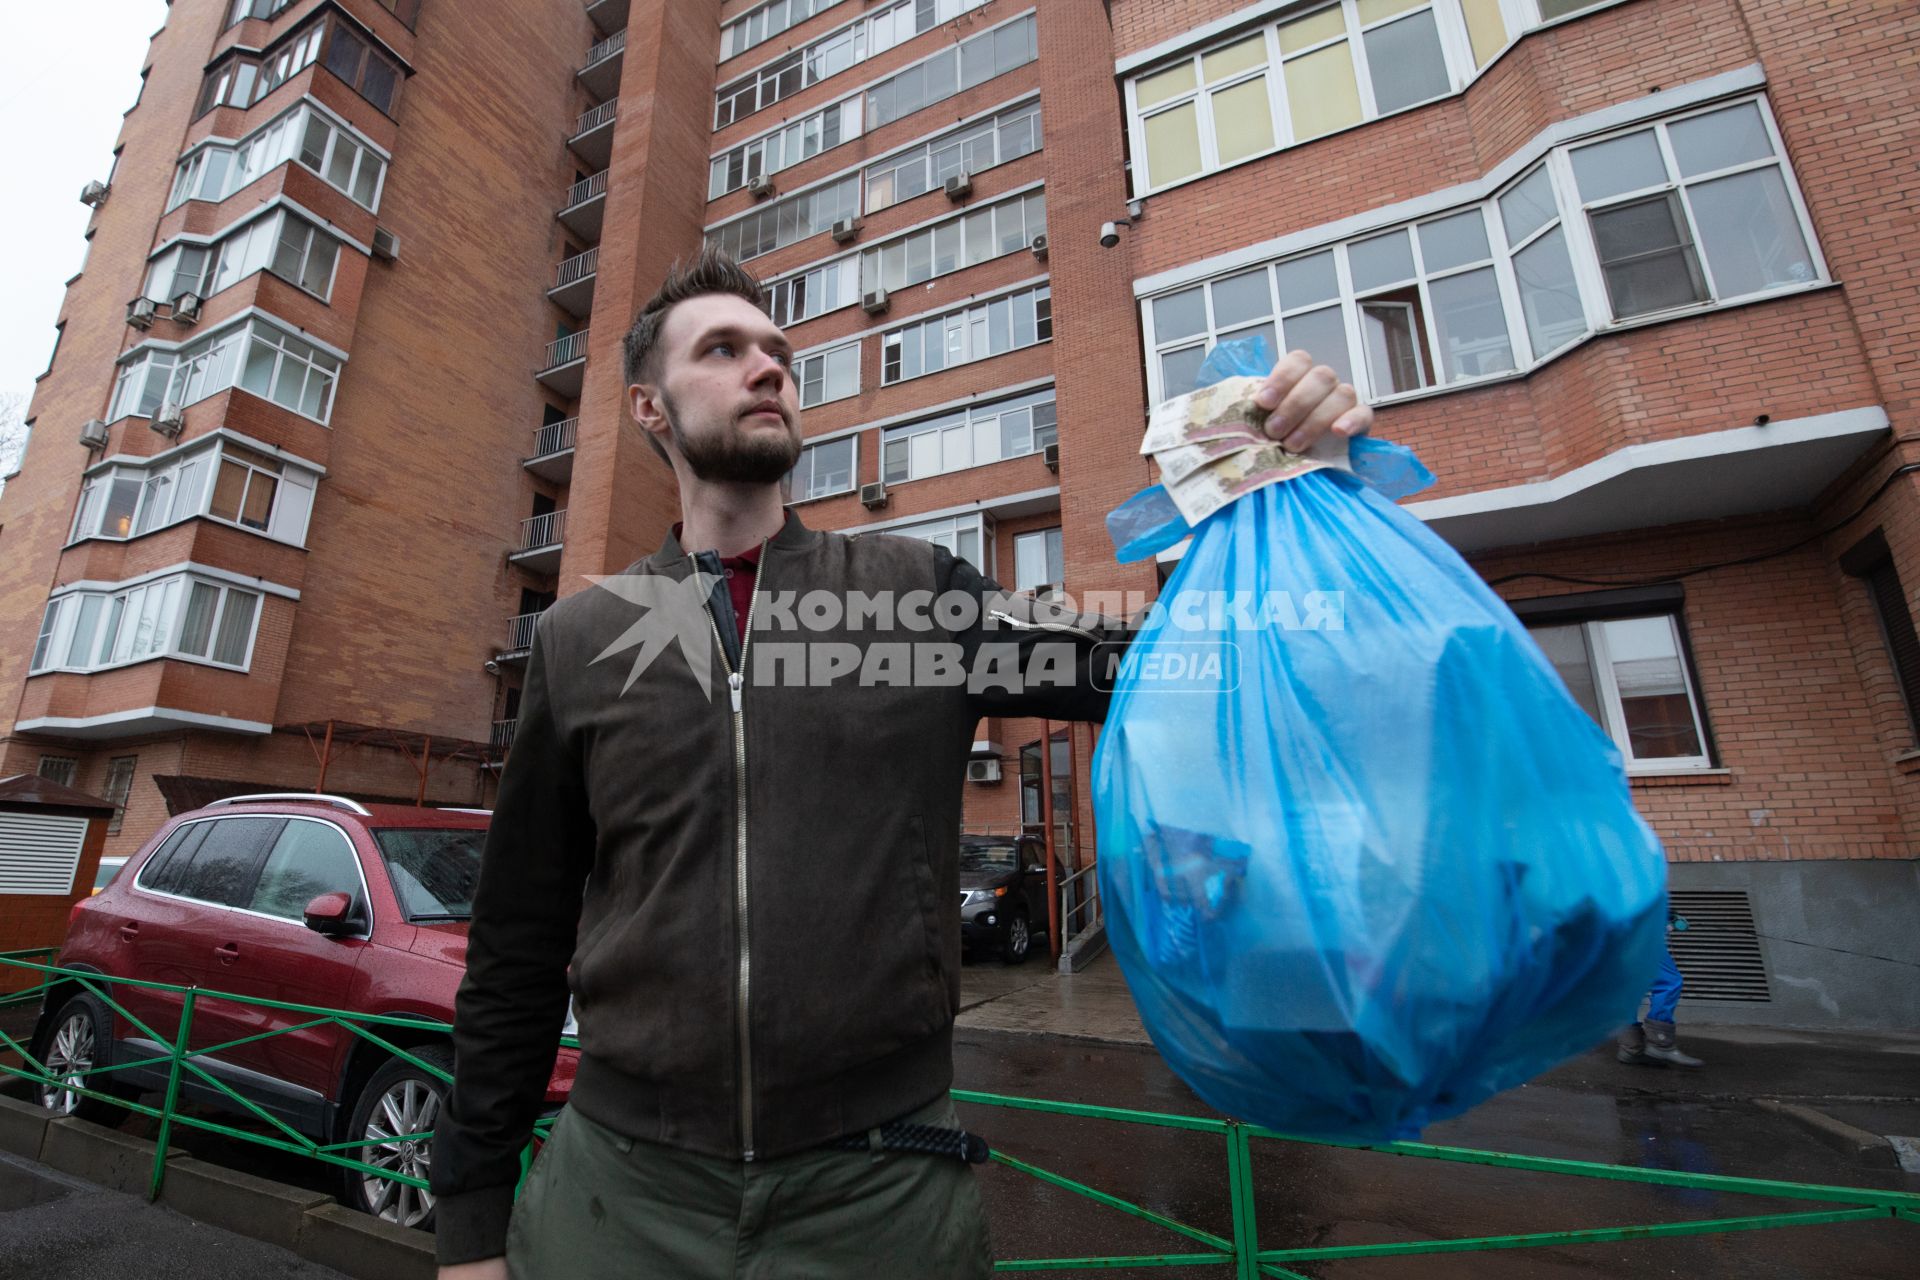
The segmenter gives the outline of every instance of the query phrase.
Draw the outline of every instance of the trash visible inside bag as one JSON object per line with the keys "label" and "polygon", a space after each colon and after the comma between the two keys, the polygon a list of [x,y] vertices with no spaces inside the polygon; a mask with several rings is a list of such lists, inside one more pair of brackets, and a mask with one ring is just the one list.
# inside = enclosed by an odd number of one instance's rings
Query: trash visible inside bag
{"label": "trash visible inside bag", "polygon": [[[1628,1021],[1657,964],[1666,920],[1664,855],[1632,805],[1617,748],[1579,706],[1516,617],[1449,546],[1391,501],[1432,481],[1409,450],[1362,438],[1341,458],[1246,463],[1257,438],[1211,492],[1252,483],[1191,525],[1165,483],[1116,508],[1108,524],[1124,561],[1193,539],[1124,659],[1094,765],[1100,884],[1111,942],[1155,1046],[1188,1084],[1221,1112],[1287,1132],[1352,1140],[1405,1138],[1585,1049]],[[1202,382],[1266,374],[1273,361],[1258,338],[1220,344],[1203,367]],[[1176,657],[1207,646],[1235,657],[1205,679]]]}

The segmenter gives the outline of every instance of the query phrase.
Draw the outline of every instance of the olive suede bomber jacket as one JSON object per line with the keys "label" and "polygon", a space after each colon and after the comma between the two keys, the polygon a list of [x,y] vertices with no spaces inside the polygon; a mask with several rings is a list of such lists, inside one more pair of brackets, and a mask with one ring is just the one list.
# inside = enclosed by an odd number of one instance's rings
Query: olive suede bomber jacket
{"label": "olive suede bomber jacket", "polygon": [[[529,657],[513,749],[501,779],[473,905],[466,973],[456,998],[454,1082],[431,1162],[441,1264],[502,1255],[520,1157],[539,1114],[572,994],[582,1051],[569,1105],[628,1138],[742,1161],[789,1155],[900,1117],[951,1087],[951,1032],[959,995],[958,847],[965,765],[981,715],[1102,719],[1114,661],[1129,632],[1105,620],[1046,621],[1025,597],[1008,597],[962,558],[915,538],[811,532],[792,513],[762,552],[746,641],[741,644],[717,556],[687,554],[674,539],[623,574],[560,601],[542,615]],[[895,609],[853,617],[800,607],[811,593],[893,600]]]}

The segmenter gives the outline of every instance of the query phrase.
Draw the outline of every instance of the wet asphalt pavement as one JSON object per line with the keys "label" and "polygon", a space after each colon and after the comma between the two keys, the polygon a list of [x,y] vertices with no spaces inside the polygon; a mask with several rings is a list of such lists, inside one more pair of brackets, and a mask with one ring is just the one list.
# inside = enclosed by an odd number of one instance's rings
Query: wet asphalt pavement
{"label": "wet asphalt pavement", "polygon": [[[1920,1175],[1866,1168],[1820,1142],[1796,1121],[1756,1105],[1755,1097],[1807,1102],[1862,1127],[1913,1134],[1920,1116],[1920,1042],[1705,1027],[1686,1034],[1685,1045],[1710,1063],[1699,1073],[1621,1066],[1606,1045],[1425,1134],[1427,1142],[1535,1155],[1813,1183],[1920,1191]],[[1620,1226],[1838,1207],[1489,1168],[1279,1142],[1254,1143],[1255,1213],[1263,1248],[1306,1247]],[[1318,1280],[1559,1280],[1563,1277],[1738,1277],[1742,1280],[1912,1280],[1920,1275],[1920,1224],[1881,1220],[1752,1232],[1482,1253],[1296,1264],[1295,1271]],[[0,1167],[0,1279],[91,1280],[138,1270],[143,1275],[331,1278],[334,1273],[124,1197],[70,1186],[40,1204],[19,1169]],[[1000,1150],[1209,1232],[1231,1234],[1224,1141],[1219,1136],[965,1105],[962,1120]],[[962,1027],[955,1048],[959,1088],[1182,1114],[1211,1115],[1145,1044]],[[996,1164],[979,1174],[1001,1259],[1191,1253],[1201,1245]],[[178,1128],[174,1141],[194,1154],[284,1182],[323,1188],[326,1175],[296,1158]],[[1226,1266],[1105,1269],[1097,1275],[1169,1279],[1229,1276]],[[124,1127],[143,1133],[150,1122],[136,1117]]]}

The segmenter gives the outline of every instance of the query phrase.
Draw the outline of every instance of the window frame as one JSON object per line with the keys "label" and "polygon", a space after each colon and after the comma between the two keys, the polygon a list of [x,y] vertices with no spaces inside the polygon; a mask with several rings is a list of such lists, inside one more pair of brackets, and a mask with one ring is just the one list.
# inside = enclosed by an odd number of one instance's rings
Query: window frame
{"label": "window frame", "polygon": [[[881,386],[889,387],[1051,342],[1053,334],[1050,281],[987,295],[960,307],[916,316],[880,334]],[[938,329],[943,338],[943,360],[937,368],[923,362],[913,374],[904,373],[903,351],[909,331],[915,331],[924,345],[928,331]],[[1009,347],[994,351],[993,309],[1003,305],[1009,308]],[[1020,329],[1019,311],[1023,306],[1029,310],[1028,328],[1034,336],[1024,343],[1017,340]],[[958,356],[952,351],[956,331],[961,340]],[[985,350],[978,349],[975,339],[984,333]]]}
{"label": "window frame", "polygon": [[[860,487],[860,439],[862,433],[854,433],[807,442],[803,447],[800,459],[789,474],[788,495],[785,505],[791,506],[853,492]],[[849,480],[846,487],[815,492],[811,485],[814,469],[810,462],[816,450],[843,444],[850,444],[851,456],[848,471]],[[808,465],[808,492],[801,493],[792,481],[803,463]]]}
{"label": "window frame", "polygon": [[[155,660],[186,661],[225,670],[250,671],[267,591],[239,586],[188,569],[107,588],[64,591],[50,599],[29,667],[29,676],[54,673],[89,674]],[[200,655],[182,647],[190,601],[196,584],[218,590],[209,618],[207,652]],[[252,600],[243,651],[237,663],[213,657],[234,595]],[[137,649],[140,626],[149,613],[160,637]],[[85,636],[77,631],[88,600],[100,601]],[[73,650],[84,641],[85,661],[72,662]],[[49,660],[64,653],[64,661]]]}
{"label": "window frame", "polygon": [[[106,829],[106,835],[118,835],[122,827],[137,767],[138,755],[112,756],[107,762],[106,772],[103,777],[102,796],[115,806]],[[118,785],[116,794],[116,775],[122,772],[119,767],[124,764],[124,783]]]}
{"label": "window frame", "polygon": [[[958,549],[962,533],[972,533],[976,535],[984,564],[968,560],[984,577],[993,581],[996,556],[996,521],[992,514],[984,510],[895,525],[878,531],[890,535],[912,538],[945,548],[958,559],[967,559]],[[949,546],[940,539],[942,535],[950,535],[954,545]]]}
{"label": "window frame", "polygon": [[[1037,595],[1064,586],[1065,576],[1063,526],[1055,525],[1013,534],[1014,578],[1014,591],[1019,592],[1031,592]],[[1053,564],[1053,558],[1049,550],[1057,550],[1060,573],[1046,581],[1023,583],[1021,577],[1021,550],[1022,544],[1036,538],[1041,540],[1040,554],[1044,567]]]}
{"label": "window frame", "polygon": [[[880,479],[888,488],[1044,452],[1044,444],[1035,440],[1042,432],[1033,416],[1044,406],[1050,412],[1052,440],[1058,439],[1057,390],[1053,384],[989,400],[952,407],[909,422],[896,424],[880,430]],[[1000,421],[1005,415],[1023,410],[1030,412],[1025,451],[1003,452],[985,460],[978,458],[973,447],[989,419],[1003,444],[1005,428]],[[942,434],[960,428],[966,441],[969,461],[961,467],[944,466],[945,452]],[[930,470],[916,472],[913,439],[928,435],[935,436],[934,454],[942,463]],[[889,444],[906,441],[906,474],[896,477],[888,463]]]}
{"label": "window frame", "polygon": [[[791,368],[791,376],[796,386],[801,408],[806,409],[860,396],[862,389],[862,338],[855,339],[808,351],[794,357]],[[852,382],[850,388],[836,395],[828,394],[828,381],[832,373],[831,360],[842,355],[852,351]],[[819,377],[822,394],[819,398],[809,399],[806,394],[807,366],[816,363],[820,369]]]}
{"label": "window frame", "polygon": [[[1316,357],[1345,369],[1364,403],[1379,405],[1443,394],[1530,374],[1598,336],[1682,317],[1801,293],[1834,283],[1765,89],[1751,89],[1656,117],[1556,142],[1539,158],[1479,198],[1363,230],[1252,263],[1242,263],[1137,298],[1151,397],[1157,402],[1172,396],[1164,375],[1167,357],[1210,346],[1264,324],[1277,324],[1277,352],[1301,345],[1286,338],[1287,320],[1339,306],[1346,349],[1338,362],[1317,349]],[[1749,104],[1758,109],[1773,154],[1678,181],[1697,184],[1770,167],[1777,168],[1813,271],[1811,278],[1725,298],[1712,295],[1698,303],[1615,320],[1599,259],[1575,184],[1571,155],[1581,148],[1657,127],[1665,149],[1667,126]],[[1378,392],[1365,366],[1359,307],[1377,292],[1371,285],[1363,298],[1354,287],[1349,251],[1352,246],[1403,231],[1411,241],[1419,284],[1427,354],[1445,361],[1429,282],[1484,269],[1485,262],[1427,272],[1419,229],[1475,209],[1480,210],[1514,366],[1511,370],[1465,376],[1393,393]],[[1557,229],[1561,232],[1585,327],[1544,354],[1534,351],[1515,259]],[[1269,317],[1218,328],[1213,307],[1213,286],[1257,270],[1267,272]],[[1278,280],[1282,267],[1331,253],[1338,290],[1333,298],[1289,308],[1281,306]],[[1540,172],[1545,172],[1554,212],[1516,242],[1510,242],[1500,203]],[[1203,292],[1205,325],[1196,332],[1163,339],[1157,331],[1156,304],[1198,288]],[[1644,196],[1649,189],[1606,197],[1602,207]],[[1697,223],[1687,228],[1698,244]],[[1669,157],[1669,176],[1679,173]],[[1700,249],[1703,271],[1708,253]]]}
{"label": "window frame", "polygon": [[[1699,772],[1716,768],[1715,747],[1681,608],[1677,605],[1624,611],[1550,613],[1526,620],[1527,629],[1575,626],[1582,628],[1595,695],[1605,718],[1598,725],[1619,750],[1624,768],[1629,775]],[[1638,758],[1634,753],[1605,632],[1607,623],[1656,620],[1663,620],[1668,624],[1699,750],[1696,755]]]}

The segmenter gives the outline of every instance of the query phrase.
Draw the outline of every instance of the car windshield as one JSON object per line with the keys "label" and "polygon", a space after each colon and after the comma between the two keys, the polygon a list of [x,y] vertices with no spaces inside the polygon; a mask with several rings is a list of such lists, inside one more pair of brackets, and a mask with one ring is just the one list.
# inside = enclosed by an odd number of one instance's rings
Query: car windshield
{"label": "car windshield", "polygon": [[1012,842],[963,841],[959,848],[959,864],[962,869],[981,870],[999,869],[1012,870],[1016,865],[1016,845]]}
{"label": "car windshield", "polygon": [[393,828],[373,831],[398,901],[410,920],[465,920],[469,918],[487,832],[483,829]]}

